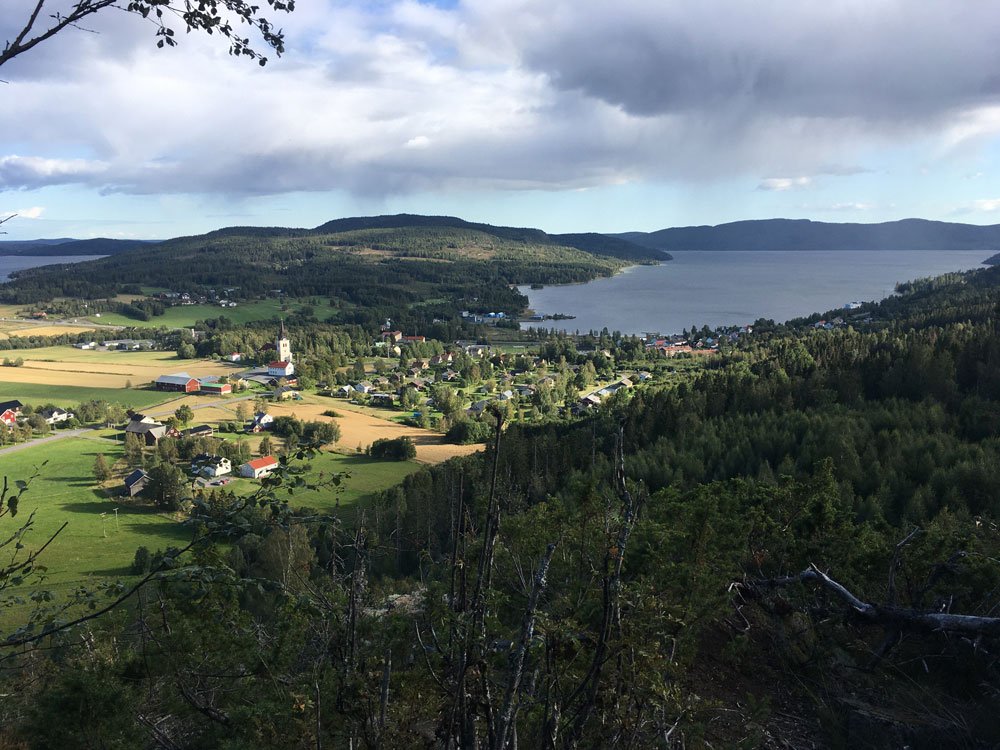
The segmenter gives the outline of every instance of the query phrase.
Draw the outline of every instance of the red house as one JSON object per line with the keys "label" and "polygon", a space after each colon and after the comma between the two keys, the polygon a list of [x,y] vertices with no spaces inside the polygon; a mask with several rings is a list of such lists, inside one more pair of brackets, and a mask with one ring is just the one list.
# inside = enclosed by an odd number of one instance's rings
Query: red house
{"label": "red house", "polygon": [[21,413],[22,405],[19,401],[13,400],[0,403],[0,422],[9,427],[13,427]]}

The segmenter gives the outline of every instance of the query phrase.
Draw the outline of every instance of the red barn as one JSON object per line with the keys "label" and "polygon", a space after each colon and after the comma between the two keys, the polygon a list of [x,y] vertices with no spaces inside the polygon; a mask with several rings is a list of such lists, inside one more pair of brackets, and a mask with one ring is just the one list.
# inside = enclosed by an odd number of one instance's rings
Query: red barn
{"label": "red barn", "polygon": [[155,386],[158,390],[167,391],[174,391],[188,393],[193,393],[199,391],[201,387],[200,382],[186,373],[179,373],[170,375],[163,375],[157,378],[155,382]]}

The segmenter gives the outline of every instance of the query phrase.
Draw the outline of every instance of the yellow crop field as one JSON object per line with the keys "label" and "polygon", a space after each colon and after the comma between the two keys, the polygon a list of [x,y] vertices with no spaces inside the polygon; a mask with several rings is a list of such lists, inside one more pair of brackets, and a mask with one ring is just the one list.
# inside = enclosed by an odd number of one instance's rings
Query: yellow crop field
{"label": "yellow crop field", "polygon": [[[337,444],[338,449],[349,452],[360,446],[364,449],[377,439],[384,438],[392,439],[407,436],[411,438],[416,446],[418,462],[429,464],[439,463],[453,457],[471,454],[481,449],[480,445],[459,445],[444,443],[442,435],[428,430],[403,425],[361,413],[344,409],[337,404],[318,404],[297,402],[270,405],[269,412],[272,416],[293,415],[302,420],[335,421],[341,429],[341,438]],[[324,416],[322,412],[332,408],[342,415],[334,419]]]}
{"label": "yellow crop field", "polygon": [[95,330],[89,327],[83,326],[57,325],[32,325],[26,327],[19,323],[19,327],[6,330],[7,336],[12,337],[45,336],[53,336],[57,335],[82,333]]}
{"label": "yellow crop field", "polygon": [[0,381],[6,382],[105,388],[125,388],[128,384],[137,387],[155,380],[158,376],[183,371],[195,377],[210,375],[227,375],[235,371],[233,367],[218,361],[197,359],[193,360],[180,360],[171,352],[97,352],[83,351],[66,346],[21,350],[15,353],[24,360],[24,366],[15,368],[0,367]]}

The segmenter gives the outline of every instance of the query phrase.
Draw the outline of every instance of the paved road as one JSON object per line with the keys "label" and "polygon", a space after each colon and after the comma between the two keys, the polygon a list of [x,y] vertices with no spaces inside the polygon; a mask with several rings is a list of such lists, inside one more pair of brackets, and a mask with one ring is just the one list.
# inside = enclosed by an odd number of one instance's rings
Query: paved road
{"label": "paved road", "polygon": [[0,456],[11,453],[71,437],[77,437],[95,428],[88,427],[69,430],[61,430],[55,431],[44,437],[2,448],[0,448]]}

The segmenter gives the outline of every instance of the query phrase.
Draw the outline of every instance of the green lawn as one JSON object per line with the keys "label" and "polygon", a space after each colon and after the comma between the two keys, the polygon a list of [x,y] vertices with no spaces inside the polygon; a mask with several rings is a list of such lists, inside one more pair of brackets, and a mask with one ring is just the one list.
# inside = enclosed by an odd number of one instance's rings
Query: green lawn
{"label": "green lawn", "polygon": [[301,308],[301,304],[286,305],[286,309],[282,310],[282,303],[275,299],[250,302],[241,302],[234,308],[230,307],[224,308],[214,305],[200,305],[178,306],[167,308],[164,315],[152,317],[149,321],[140,321],[115,313],[102,313],[101,317],[91,320],[107,325],[115,325],[156,328],[163,326],[170,328],[191,327],[198,321],[224,316],[239,325],[250,322],[275,318],[289,315]]}
{"label": "green lawn", "polygon": [[[354,506],[362,506],[373,498],[376,493],[396,485],[410,474],[420,469],[421,465],[411,461],[403,462],[374,460],[362,455],[349,455],[325,451],[309,461],[311,468],[306,480],[321,486],[316,489],[297,489],[291,494],[284,490],[278,489],[278,499],[287,500],[292,507],[308,507],[323,513],[347,512],[348,516],[353,516]],[[257,490],[260,485],[257,481],[238,478],[226,488],[238,494],[248,494]],[[339,487],[326,484],[333,475],[347,472]],[[251,448],[255,449],[257,441],[250,438]]]}
{"label": "green lawn", "polygon": [[379,461],[360,455],[347,455],[330,452],[325,452],[311,461],[311,479],[320,481],[342,471],[351,475],[342,481],[340,487],[298,492],[288,499],[291,505],[311,507],[323,512],[333,512],[339,507],[364,505],[376,493],[400,483],[406,476],[419,470],[422,466],[414,462]]}
{"label": "green lawn", "polygon": [[[109,577],[126,577],[136,549],[144,545],[152,551],[170,546],[181,546],[189,540],[189,533],[176,519],[143,505],[131,505],[122,497],[109,498],[96,485],[92,471],[96,455],[102,452],[111,464],[121,456],[120,444],[106,437],[112,431],[102,431],[83,437],[69,438],[0,456],[0,473],[11,480],[32,478],[16,517],[0,519],[0,533],[5,535],[35,510],[35,524],[26,541],[29,549],[40,547],[63,522],[69,523],[38,560],[50,569],[43,587],[63,594],[75,586]],[[417,463],[375,461],[364,457],[325,452],[312,460],[310,480],[319,482],[338,472],[350,473],[340,487],[296,491],[293,495],[281,494],[295,507],[307,506],[325,513],[341,512],[353,517],[353,506],[367,502],[377,492],[390,487],[421,467]],[[239,493],[251,492],[259,485],[255,481],[239,479],[229,487]],[[116,523],[114,508],[119,510]]]}
{"label": "green lawn", "polygon": [[41,405],[52,403],[65,408],[73,406],[83,401],[94,400],[103,400],[113,403],[117,402],[129,408],[144,409],[176,397],[179,394],[148,390],[99,388],[0,382],[0,401],[19,400],[23,403],[34,405]]}
{"label": "green lawn", "polygon": [[179,370],[195,368],[206,360],[200,359],[188,360],[179,358],[174,350],[133,351],[112,351],[82,350],[66,345],[55,346],[16,350],[18,355],[28,360],[59,362],[74,362],[93,364],[112,364],[154,366]]}
{"label": "green lawn", "polygon": [[[121,456],[118,443],[96,435],[65,439],[49,444],[44,444],[0,457],[0,472],[11,480],[26,479],[37,473],[23,496],[17,518],[5,517],[0,523],[4,534],[35,510],[35,524],[26,541],[29,549],[39,547],[65,521],[68,525],[45,551],[39,561],[49,569],[46,587],[57,591],[70,589],[74,584],[105,577],[126,575],[137,547],[144,544],[152,550],[185,543],[190,533],[173,519],[145,507],[131,506],[119,498],[109,498],[97,488],[92,469],[97,453],[103,453],[111,464]],[[117,523],[113,512],[118,507]]]}

